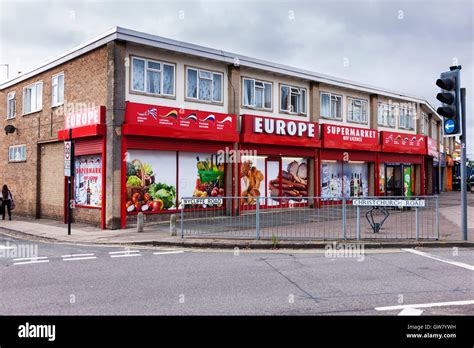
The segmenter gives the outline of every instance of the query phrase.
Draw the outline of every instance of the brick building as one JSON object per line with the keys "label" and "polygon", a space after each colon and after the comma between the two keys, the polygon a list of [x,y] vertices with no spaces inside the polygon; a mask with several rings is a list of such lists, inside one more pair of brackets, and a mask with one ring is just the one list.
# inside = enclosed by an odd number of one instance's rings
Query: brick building
{"label": "brick building", "polygon": [[[311,72],[117,27],[74,49],[0,85],[0,113],[3,127],[13,124],[16,132],[0,137],[0,165],[2,183],[7,183],[14,194],[18,214],[63,219],[65,214],[64,143],[71,133],[76,145],[75,208],[72,213],[77,221],[85,221],[113,229],[124,227],[128,218],[140,211],[155,214],[176,210],[182,197],[204,195],[210,184],[221,195],[248,195],[245,205],[251,205],[253,196],[294,194],[305,204],[304,196],[322,196],[329,199],[341,196],[434,194],[440,174],[448,188],[449,166],[443,166],[443,156],[449,164],[455,143],[441,138],[441,119],[425,99]],[[219,162],[216,154],[222,149],[256,151],[258,155],[245,163],[262,175],[260,191],[248,186],[241,163]],[[299,172],[303,183],[295,182],[290,191],[282,191],[286,179],[280,174],[292,170]],[[403,177],[408,174],[411,179],[403,184]],[[271,205],[278,205],[282,200],[275,199]]]}

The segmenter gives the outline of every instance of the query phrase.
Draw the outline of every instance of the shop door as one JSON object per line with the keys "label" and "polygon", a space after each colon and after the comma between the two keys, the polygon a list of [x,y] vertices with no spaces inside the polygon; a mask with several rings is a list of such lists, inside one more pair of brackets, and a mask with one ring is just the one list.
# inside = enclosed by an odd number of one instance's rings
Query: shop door
{"label": "shop door", "polygon": [[266,158],[265,173],[266,171],[265,177],[267,178],[266,183],[266,190],[265,197],[275,197],[275,199],[271,198],[267,199],[267,202],[261,202],[267,206],[278,206],[281,204],[281,200],[276,197],[282,197],[282,189],[281,166],[281,158]]}
{"label": "shop door", "polygon": [[386,196],[403,196],[402,173],[402,165],[386,165]]}

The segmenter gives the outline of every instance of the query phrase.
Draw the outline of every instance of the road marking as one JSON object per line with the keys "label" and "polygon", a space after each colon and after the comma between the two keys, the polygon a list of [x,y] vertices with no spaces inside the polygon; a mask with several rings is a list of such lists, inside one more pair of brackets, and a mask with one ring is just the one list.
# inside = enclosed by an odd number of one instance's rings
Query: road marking
{"label": "road marking", "polygon": [[464,263],[456,261],[437,256],[424,252],[412,249],[401,249],[404,251],[412,253],[429,258],[439,261],[443,262],[460,267],[473,271],[474,271],[474,266]]}
{"label": "road marking", "polygon": [[137,253],[141,252],[138,250],[126,250],[122,251],[116,251],[110,252],[108,253],[112,255],[115,254],[124,254]]}
{"label": "road marking", "polygon": [[70,261],[85,260],[94,259],[98,258],[94,256],[91,256],[87,257],[77,257],[67,258],[63,258],[63,261]]}
{"label": "road marking", "polygon": [[466,300],[464,301],[459,301],[445,302],[433,303],[417,304],[401,305],[382,307],[376,307],[375,310],[380,311],[401,310],[408,308],[418,308],[416,309],[423,308],[437,307],[446,306],[453,306],[470,305],[474,304],[474,300]]}
{"label": "road marking", "polygon": [[34,261],[20,262],[13,263],[13,265],[22,265],[26,264],[43,263],[47,263],[50,261],[48,260],[38,260]]}
{"label": "road marking", "polygon": [[134,253],[132,254],[119,254],[109,256],[112,258],[124,257],[127,257],[142,256],[141,254]]}
{"label": "road marking", "polygon": [[77,257],[94,256],[94,254],[92,253],[88,253],[86,254],[75,254],[63,255],[60,257],[64,258]]}
{"label": "road marking", "polygon": [[405,308],[397,315],[402,316],[420,316],[423,312],[423,310],[415,308]]}
{"label": "road marking", "polygon": [[155,252],[152,254],[156,255],[160,255],[173,254],[183,253],[185,251],[168,251],[164,252]]}
{"label": "road marking", "polygon": [[24,261],[26,260],[31,261],[36,260],[47,259],[47,257],[45,256],[43,257],[37,257],[21,258],[14,258],[13,261]]}

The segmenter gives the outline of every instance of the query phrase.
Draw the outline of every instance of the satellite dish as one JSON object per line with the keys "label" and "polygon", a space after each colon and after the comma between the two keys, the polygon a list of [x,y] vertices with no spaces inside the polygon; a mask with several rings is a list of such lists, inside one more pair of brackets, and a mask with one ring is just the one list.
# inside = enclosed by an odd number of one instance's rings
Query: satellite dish
{"label": "satellite dish", "polygon": [[6,135],[14,133],[17,129],[18,128],[16,128],[12,125],[8,125],[4,127],[6,134]]}

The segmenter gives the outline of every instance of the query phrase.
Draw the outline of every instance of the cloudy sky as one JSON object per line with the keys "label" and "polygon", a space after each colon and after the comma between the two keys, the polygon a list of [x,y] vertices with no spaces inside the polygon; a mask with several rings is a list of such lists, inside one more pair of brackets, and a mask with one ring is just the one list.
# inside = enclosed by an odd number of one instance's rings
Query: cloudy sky
{"label": "cloudy sky", "polygon": [[[114,26],[119,26],[289,65],[424,97],[437,107],[435,79],[452,64],[462,64],[462,84],[468,88],[468,116],[474,121],[472,95],[474,76],[473,64],[474,50],[473,45],[474,33],[473,24],[474,0],[418,0],[404,1],[376,0],[250,1],[239,0],[229,1],[115,1],[16,1],[0,0],[0,64],[9,64],[11,77],[89,39]],[[474,158],[474,122],[468,120],[468,153]],[[6,68],[0,65],[0,82],[6,79]]]}

